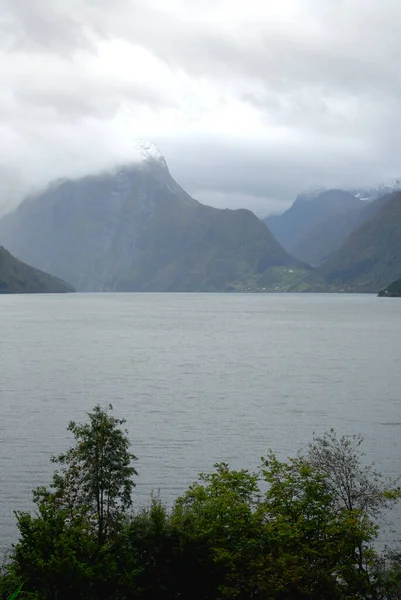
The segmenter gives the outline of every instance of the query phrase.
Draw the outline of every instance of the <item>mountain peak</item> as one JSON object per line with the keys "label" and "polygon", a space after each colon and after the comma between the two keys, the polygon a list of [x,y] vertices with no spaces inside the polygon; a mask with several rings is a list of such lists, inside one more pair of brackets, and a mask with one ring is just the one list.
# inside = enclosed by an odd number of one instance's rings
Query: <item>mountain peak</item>
{"label": "mountain peak", "polygon": [[[308,269],[303,264],[287,254],[260,220],[249,210],[223,210],[203,205],[192,198],[174,181],[165,165],[164,157],[152,143],[131,148],[132,163],[98,175],[89,175],[62,185],[49,188],[22,203],[18,209],[0,220],[0,240],[21,258],[27,257],[36,267],[46,269],[71,282],[81,291],[236,291],[270,289],[275,291],[298,281]],[[138,156],[141,147],[143,160]]]}
{"label": "mountain peak", "polygon": [[153,143],[149,141],[143,140],[138,140],[135,144],[139,152],[141,158],[144,163],[151,163],[164,168],[168,169],[166,160],[163,154],[159,148]]}
{"label": "mountain peak", "polygon": [[389,196],[381,198],[378,206],[379,210],[370,218],[366,220],[349,235],[337,250],[310,275],[303,282],[303,290],[311,291],[338,292],[376,292],[399,277],[401,265],[399,248],[401,244],[401,192],[394,194],[394,190]]}
{"label": "mountain peak", "polygon": [[319,196],[319,195],[327,190],[323,187],[318,185],[312,185],[310,186],[299,193],[295,201],[296,203],[300,203],[307,202],[313,200]]}
{"label": "mountain peak", "polygon": [[396,192],[401,191],[401,179],[399,178],[397,179],[389,180],[380,183],[374,186],[367,188],[362,188],[354,189],[352,192],[355,196],[365,201],[373,201],[383,196]]}

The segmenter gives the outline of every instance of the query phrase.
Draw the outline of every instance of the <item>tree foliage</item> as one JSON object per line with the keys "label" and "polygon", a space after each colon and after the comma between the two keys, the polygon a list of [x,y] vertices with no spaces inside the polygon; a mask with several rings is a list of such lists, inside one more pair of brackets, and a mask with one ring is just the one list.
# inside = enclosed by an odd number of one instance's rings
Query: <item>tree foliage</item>
{"label": "tree foliage", "polygon": [[76,444],[66,452],[51,459],[58,467],[53,476],[51,488],[39,487],[32,493],[37,513],[16,512],[20,538],[14,549],[10,572],[21,580],[28,579],[27,586],[31,592],[39,591],[42,598],[107,598],[107,582],[117,569],[115,546],[124,522],[124,514],[132,504],[131,494],[134,487],[133,476],[137,474],[131,462],[137,458],[129,451],[130,445],[127,433],[122,427],[126,421],[111,416],[112,405],[105,410],[98,405],[88,414],[89,423],[80,424],[71,421],[67,428],[74,436]]}
{"label": "tree foliage", "polygon": [[364,464],[365,455],[360,448],[363,442],[362,436],[356,435],[337,437],[336,432],[332,429],[321,436],[315,436],[308,448],[305,458],[315,470],[323,475],[338,506],[343,507],[349,511],[357,510],[362,515],[375,519],[379,517],[399,499],[401,490],[397,481],[392,481],[385,478],[375,469],[374,464]]}
{"label": "tree foliage", "polygon": [[357,435],[337,437],[333,429],[321,436],[315,436],[308,449],[306,458],[314,471],[321,474],[324,478],[334,502],[335,509],[344,510],[350,515],[356,515],[361,526],[360,530],[355,532],[354,544],[358,571],[368,580],[372,569],[372,559],[375,555],[373,544],[379,530],[379,523],[385,513],[401,498],[401,489],[397,481],[392,481],[383,477],[375,468],[373,464],[364,464],[365,456],[361,449],[363,438]]}
{"label": "tree foliage", "polygon": [[337,438],[334,431],[315,437],[304,453],[283,461],[270,451],[257,471],[231,469],[227,463],[216,463],[214,473],[202,474],[168,510],[158,497],[152,496],[149,506],[138,511],[131,511],[135,456],[131,452],[124,421],[113,417],[109,411],[96,406],[85,424],[70,423],[68,429],[75,437],[75,446],[52,460],[57,466],[50,488],[35,489],[36,514],[16,513],[20,537],[0,579],[0,599],[4,600],[24,582],[24,593],[42,600],[175,600],[180,597],[198,600],[386,600],[401,590],[400,553],[395,550],[379,556],[375,544],[381,515],[401,497],[397,484],[386,480],[370,465],[365,465],[361,447],[362,439],[356,436]]}
{"label": "tree foliage", "polygon": [[[65,453],[52,458],[52,461],[61,467],[53,474],[53,496],[58,507],[66,509],[73,518],[77,511],[84,512],[96,529],[99,545],[105,542],[116,520],[132,505],[132,491],[135,485],[132,477],[138,474],[131,463],[137,458],[129,450],[130,444],[127,432],[120,428],[126,421],[114,417],[98,405],[88,414],[90,423],[78,424],[71,420],[67,430],[73,433],[76,444]],[[35,499],[48,496],[47,490],[39,489],[35,492]],[[109,411],[113,406],[109,405]]]}
{"label": "tree foliage", "polygon": [[[262,473],[268,487],[265,499],[265,504],[271,549],[269,560],[270,568],[266,573],[271,577],[281,577],[276,581],[284,594],[276,597],[290,598],[292,594],[300,598],[342,598],[366,585],[361,580],[355,581],[355,541],[361,539],[370,540],[375,533],[370,524],[365,521],[357,511],[351,512],[337,506],[335,497],[325,476],[303,458],[294,458],[284,462],[279,461],[272,452],[263,462]],[[267,578],[265,587],[272,585]]]}

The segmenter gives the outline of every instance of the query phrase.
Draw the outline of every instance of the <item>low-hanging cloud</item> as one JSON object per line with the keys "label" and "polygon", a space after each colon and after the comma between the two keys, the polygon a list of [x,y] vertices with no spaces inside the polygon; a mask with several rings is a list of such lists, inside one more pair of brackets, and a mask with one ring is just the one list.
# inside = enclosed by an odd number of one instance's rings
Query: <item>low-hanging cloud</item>
{"label": "low-hanging cloud", "polygon": [[261,214],[284,209],[299,190],[312,184],[349,187],[367,185],[400,175],[401,75],[399,68],[401,41],[397,28],[401,18],[400,0],[282,0],[274,3],[261,0],[202,0],[114,0],[0,0],[0,206],[8,207],[30,189],[62,176],[77,176],[132,159],[134,139],[152,139],[162,148],[175,179],[202,201],[220,206],[246,206]]}

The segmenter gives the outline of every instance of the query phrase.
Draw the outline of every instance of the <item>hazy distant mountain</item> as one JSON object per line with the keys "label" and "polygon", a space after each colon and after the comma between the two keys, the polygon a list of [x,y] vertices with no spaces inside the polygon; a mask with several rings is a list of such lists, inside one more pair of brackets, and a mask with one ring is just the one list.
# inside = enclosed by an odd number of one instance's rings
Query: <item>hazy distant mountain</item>
{"label": "hazy distant mountain", "polygon": [[13,256],[4,248],[0,245],[0,294],[19,293],[62,293],[75,291],[72,286],[59,279],[32,267],[22,262]]}
{"label": "hazy distant mountain", "polygon": [[377,184],[376,186],[363,188],[356,188],[352,190],[349,190],[352,194],[364,201],[370,202],[398,191],[401,191],[401,179],[393,179],[393,180]]}
{"label": "hazy distant mountain", "polygon": [[337,250],[338,250],[352,232],[376,215],[387,202],[391,199],[392,195],[390,194],[384,196],[378,196],[375,200],[369,201],[363,201],[358,209],[353,209],[343,213],[330,217],[323,223],[315,227],[308,235],[303,238],[293,250],[293,255],[312,265],[316,266],[322,263],[326,260]]}
{"label": "hazy distant mountain", "polygon": [[377,213],[352,233],[332,257],[313,271],[295,290],[299,291],[330,291],[367,292],[376,292],[401,276],[401,191],[378,200],[369,207],[379,208]]}
{"label": "hazy distant mountain", "polygon": [[298,258],[311,264],[317,264],[326,258],[349,233],[347,229],[348,220],[353,223],[363,206],[363,201],[348,192],[340,190],[328,190],[323,192],[300,194],[290,208],[282,215],[268,217],[265,221],[272,233],[283,247],[290,253]]}
{"label": "hazy distant mountain", "polygon": [[381,198],[388,198],[390,194],[401,190],[401,180],[399,179],[369,188],[344,191],[338,190],[323,190],[317,187],[311,188],[299,195],[293,205],[283,215],[268,217],[265,221],[276,238],[289,253],[301,260],[315,266],[320,264],[326,260],[338,249],[348,236],[353,231],[376,214],[381,207]]}
{"label": "hazy distant mountain", "polygon": [[48,270],[73,283],[79,291],[217,291],[266,288],[281,289],[297,279],[305,266],[285,252],[264,224],[249,210],[221,210],[202,205],[187,194],[172,178],[163,156],[153,146],[144,146],[144,161],[105,173],[76,180],[58,181],[42,193],[26,199],[15,211],[0,219],[0,236],[12,251],[41,269]]}

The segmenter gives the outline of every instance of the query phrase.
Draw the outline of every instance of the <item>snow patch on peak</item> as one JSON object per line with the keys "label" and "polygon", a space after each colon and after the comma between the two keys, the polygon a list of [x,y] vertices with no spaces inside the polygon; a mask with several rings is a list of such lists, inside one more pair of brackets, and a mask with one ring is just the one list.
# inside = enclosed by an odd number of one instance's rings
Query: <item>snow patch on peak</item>
{"label": "snow patch on peak", "polygon": [[[338,189],[343,189],[363,201],[369,202],[377,199],[383,196],[394,192],[401,191],[401,178],[390,180],[372,186],[353,188],[341,187]],[[305,203],[313,200],[323,192],[328,189],[317,185],[313,185],[298,194],[295,202],[298,204]]]}
{"label": "snow patch on peak", "polygon": [[154,163],[167,169],[167,164],[164,156],[158,147],[154,143],[147,141],[141,140],[136,141],[136,146],[139,152],[141,158],[143,162],[148,162]]}
{"label": "snow patch on peak", "polygon": [[395,192],[401,191],[401,179],[389,180],[385,182],[379,184],[373,187],[365,188],[360,188],[352,190],[351,191],[354,195],[364,201],[373,201],[385,195]]}
{"label": "snow patch on peak", "polygon": [[327,189],[323,187],[318,185],[311,185],[300,193],[299,193],[297,197],[296,202],[300,203],[307,202],[313,200],[326,190]]}

